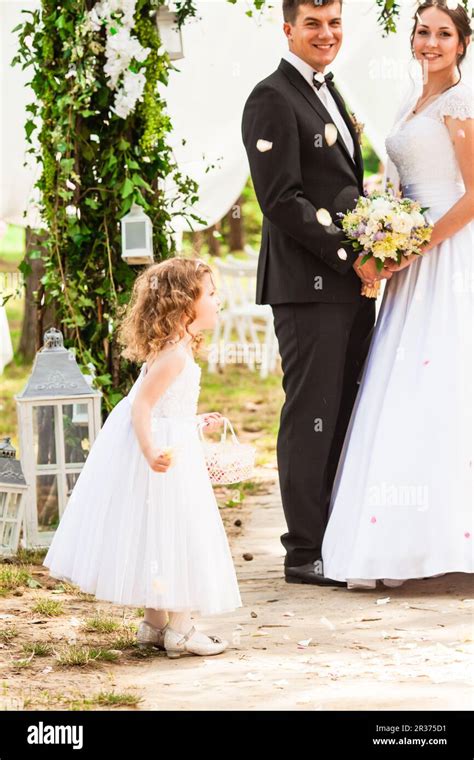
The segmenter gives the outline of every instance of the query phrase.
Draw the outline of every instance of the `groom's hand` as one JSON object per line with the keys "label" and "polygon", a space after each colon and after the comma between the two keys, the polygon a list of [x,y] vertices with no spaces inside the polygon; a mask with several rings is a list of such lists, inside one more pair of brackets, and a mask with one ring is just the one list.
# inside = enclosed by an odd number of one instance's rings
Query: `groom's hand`
{"label": "groom's hand", "polygon": [[375,259],[371,258],[363,264],[361,262],[366,254],[362,253],[354,263],[353,267],[357,274],[364,283],[370,286],[372,286],[378,281],[382,279],[390,279],[393,273],[385,267],[379,272],[376,266]]}

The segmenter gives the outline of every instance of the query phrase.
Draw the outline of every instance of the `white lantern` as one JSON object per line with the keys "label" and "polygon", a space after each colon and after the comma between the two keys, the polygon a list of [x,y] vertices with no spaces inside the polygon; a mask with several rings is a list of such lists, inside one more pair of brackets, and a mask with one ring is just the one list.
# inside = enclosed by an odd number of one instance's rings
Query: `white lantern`
{"label": "white lantern", "polygon": [[156,22],[160,39],[169,56],[170,60],[177,60],[184,57],[181,29],[178,26],[176,13],[170,10],[169,5],[163,5],[158,10],[156,16]]}
{"label": "white lantern", "polygon": [[[24,524],[25,528],[25,546],[31,548],[49,545],[66,506],[68,499],[101,426],[101,392],[90,387],[76,362],[74,354],[64,348],[62,332],[52,327],[44,336],[44,346],[36,355],[32,372],[23,391],[16,396],[22,468],[29,488],[27,493]],[[82,405],[79,416],[77,405]]]}
{"label": "white lantern", "polygon": [[144,212],[141,206],[133,204],[129,213],[121,219],[122,245],[122,257],[129,265],[144,265],[153,263],[152,224],[150,219]]}
{"label": "white lantern", "polygon": [[13,557],[17,552],[19,541],[21,525],[24,511],[25,497],[27,490],[27,486],[20,463],[15,457],[16,451],[10,442],[11,438],[7,437],[0,440],[0,557]]}

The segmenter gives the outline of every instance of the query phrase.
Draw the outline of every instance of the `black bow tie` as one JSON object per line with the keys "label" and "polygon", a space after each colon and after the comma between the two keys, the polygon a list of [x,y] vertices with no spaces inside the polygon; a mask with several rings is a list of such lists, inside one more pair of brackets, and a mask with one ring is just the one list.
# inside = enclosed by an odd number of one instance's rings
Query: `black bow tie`
{"label": "black bow tie", "polygon": [[319,90],[321,86],[325,83],[328,85],[331,84],[334,77],[332,71],[325,75],[323,75],[319,72],[313,72],[313,83],[315,87]]}

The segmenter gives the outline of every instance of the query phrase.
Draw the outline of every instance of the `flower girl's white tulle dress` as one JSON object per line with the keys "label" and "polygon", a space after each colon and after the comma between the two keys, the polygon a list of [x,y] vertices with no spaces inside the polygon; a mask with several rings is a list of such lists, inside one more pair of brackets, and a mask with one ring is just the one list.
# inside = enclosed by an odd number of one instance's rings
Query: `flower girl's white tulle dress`
{"label": "flower girl's white tulle dress", "polygon": [[44,562],[52,576],[70,581],[100,599],[120,604],[177,611],[186,609],[206,616],[234,610],[242,604],[228,541],[207,471],[202,446],[198,434],[196,413],[200,387],[200,367],[186,351],[185,366],[153,408],[151,425],[154,444],[158,447],[171,446],[175,451],[175,461],[165,474],[152,471],[141,451],[131,421],[132,402],[146,372],[145,364],[130,392],[111,412],[92,447],[83,469],[77,481]]}
{"label": "flower girl's white tulle dress", "polygon": [[[472,222],[401,272],[395,273],[387,286],[341,456],[331,500],[330,517],[322,548],[324,573],[327,577],[374,587],[376,579],[410,579],[452,572],[473,572],[472,482],[471,442],[472,430],[472,288],[473,226]],[[387,150],[399,174],[404,195],[415,199],[429,209],[426,215],[433,223],[448,211],[464,193],[463,181],[444,117],[448,115],[463,120],[473,117],[473,93],[468,85],[461,83],[448,90],[415,116],[400,119],[386,140]]]}

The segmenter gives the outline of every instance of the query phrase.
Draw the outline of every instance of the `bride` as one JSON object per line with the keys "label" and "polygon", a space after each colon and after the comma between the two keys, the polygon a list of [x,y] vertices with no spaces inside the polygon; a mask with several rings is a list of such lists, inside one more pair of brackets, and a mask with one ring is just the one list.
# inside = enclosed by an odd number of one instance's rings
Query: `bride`
{"label": "bride", "polygon": [[348,587],[374,588],[379,578],[388,586],[401,585],[406,578],[423,578],[448,572],[473,572],[471,435],[472,431],[471,400],[472,323],[471,318],[474,199],[474,111],[472,90],[461,78],[460,65],[465,57],[472,33],[467,13],[460,3],[453,11],[444,0],[429,0],[418,7],[411,39],[414,56],[424,71],[423,94],[401,114],[385,144],[398,173],[403,195],[419,200],[435,230],[423,254],[389,267],[395,272],[388,282],[338,468],[330,508],[330,517],[322,548],[324,575],[347,583]]}

